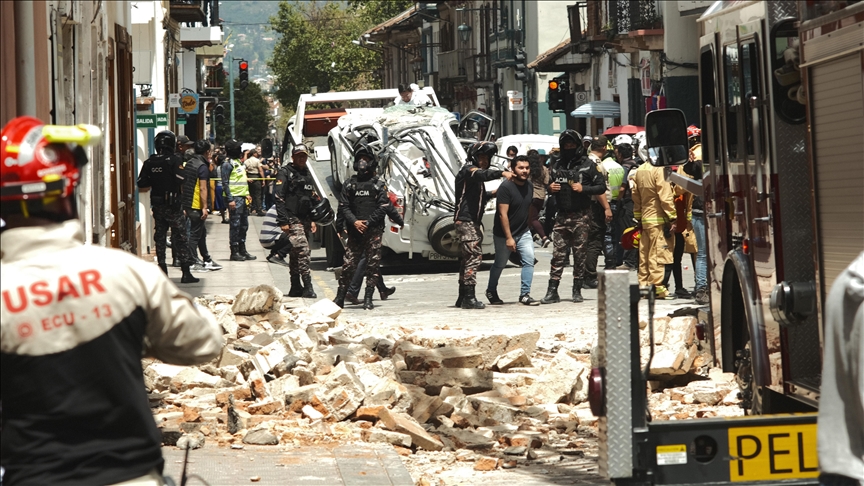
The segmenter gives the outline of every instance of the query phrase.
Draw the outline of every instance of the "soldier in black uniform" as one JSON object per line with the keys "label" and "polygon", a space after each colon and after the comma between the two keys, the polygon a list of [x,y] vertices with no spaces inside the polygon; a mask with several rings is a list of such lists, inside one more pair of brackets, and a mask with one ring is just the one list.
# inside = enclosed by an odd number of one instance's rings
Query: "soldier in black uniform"
{"label": "soldier in black uniform", "polygon": [[593,162],[587,157],[578,132],[568,129],[559,136],[560,158],[550,172],[551,182],[548,189],[556,199],[557,211],[552,235],[553,251],[548,288],[541,304],[560,303],[558,288],[571,247],[574,255],[572,301],[576,303],[583,302],[581,291],[586,274],[587,245],[592,223],[591,196],[605,193],[605,181]]}
{"label": "soldier in black uniform", "polygon": [[316,233],[317,226],[311,219],[311,209],[321,198],[315,191],[312,177],[307,165],[308,151],[304,145],[297,145],[292,151],[292,162],[283,166],[277,174],[274,190],[275,204],[277,211],[277,223],[288,236],[291,245],[289,269],[291,278],[291,287],[287,296],[292,297],[317,298],[312,283],[310,265],[311,253],[306,232]]}
{"label": "soldier in black uniform", "polygon": [[[486,306],[476,299],[475,291],[476,283],[476,274],[482,262],[481,233],[481,222],[486,205],[493,195],[485,190],[484,182],[502,178],[512,179],[512,172],[489,168],[492,156],[497,153],[497,146],[491,142],[478,142],[467,151],[469,164],[465,164],[457,174],[455,179],[456,211],[454,215],[456,232],[459,237],[461,251],[459,281],[459,292],[455,307],[466,309],[482,309]],[[498,301],[490,297],[490,301]]]}
{"label": "soldier in black uniform", "polygon": [[180,260],[182,271],[181,283],[195,283],[200,281],[189,272],[194,259],[188,246],[185,216],[181,207],[181,189],[183,182],[183,157],[179,154],[175,154],[176,138],[173,132],[166,130],[158,133],[154,139],[156,153],[146,160],[143,165],[137,181],[137,186],[143,191],[151,191],[150,199],[155,225],[154,235],[158,265],[167,275],[166,252],[166,236],[168,228],[172,229],[173,248],[172,253],[175,259]]}
{"label": "soldier in black uniform", "polygon": [[354,169],[356,173],[343,186],[339,201],[339,212],[348,230],[348,242],[338,289],[334,302],[343,308],[348,286],[356,270],[359,259],[365,252],[367,260],[366,273],[366,286],[363,307],[368,310],[373,309],[372,299],[376,286],[379,270],[382,237],[387,207],[390,203],[386,186],[375,174],[377,163],[376,156],[368,145],[361,143],[354,147]]}

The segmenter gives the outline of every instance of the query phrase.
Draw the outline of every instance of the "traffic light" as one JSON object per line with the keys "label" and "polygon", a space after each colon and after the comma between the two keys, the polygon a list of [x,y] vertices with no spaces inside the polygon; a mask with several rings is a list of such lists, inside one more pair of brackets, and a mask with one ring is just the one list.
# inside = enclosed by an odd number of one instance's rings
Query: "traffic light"
{"label": "traffic light", "polygon": [[260,146],[261,144],[262,157],[268,159],[273,156],[273,142],[270,138],[266,138],[261,141]]}
{"label": "traffic light", "polygon": [[225,110],[223,105],[219,104],[215,107],[215,118],[216,122],[220,124],[224,122],[224,112]]}
{"label": "traffic light", "polygon": [[248,62],[242,59],[239,63],[239,80],[240,90],[245,90],[248,85]]}
{"label": "traffic light", "polygon": [[527,60],[526,55],[524,51],[518,51],[515,56],[515,76],[517,80],[522,81],[527,81],[529,73],[527,66]]}
{"label": "traffic light", "polygon": [[555,78],[550,80],[548,86],[548,99],[549,109],[554,112],[564,112],[566,107],[566,96],[569,91],[566,80],[561,78]]}

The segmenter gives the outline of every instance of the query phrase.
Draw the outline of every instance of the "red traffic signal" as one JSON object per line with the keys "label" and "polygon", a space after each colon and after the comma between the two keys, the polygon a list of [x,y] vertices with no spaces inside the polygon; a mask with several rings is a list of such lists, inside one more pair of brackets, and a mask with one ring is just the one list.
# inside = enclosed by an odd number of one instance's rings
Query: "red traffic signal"
{"label": "red traffic signal", "polygon": [[248,63],[245,61],[241,61],[239,64],[239,68],[242,70],[244,70],[248,69]]}
{"label": "red traffic signal", "polygon": [[240,90],[245,90],[248,85],[248,62],[245,60],[239,60],[239,76]]}

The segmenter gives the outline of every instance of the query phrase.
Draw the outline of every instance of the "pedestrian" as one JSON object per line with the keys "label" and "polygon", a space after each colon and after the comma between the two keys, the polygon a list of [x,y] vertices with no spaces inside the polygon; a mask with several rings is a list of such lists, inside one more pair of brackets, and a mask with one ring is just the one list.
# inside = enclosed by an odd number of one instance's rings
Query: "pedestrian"
{"label": "pedestrian", "polygon": [[460,254],[459,289],[458,297],[455,305],[464,309],[482,309],[486,306],[476,299],[475,291],[478,271],[482,260],[482,242],[481,221],[488,201],[493,197],[493,193],[486,191],[484,183],[502,178],[512,178],[512,172],[490,168],[491,159],[497,152],[497,146],[491,142],[477,142],[468,149],[468,163],[461,167],[455,178],[456,211],[454,215],[455,229],[460,242]]}
{"label": "pedestrian", "polygon": [[507,158],[511,160],[512,161],[518,154],[518,149],[515,145],[511,145],[506,149]]}
{"label": "pedestrian", "polygon": [[603,177],[605,184],[605,191],[601,194],[592,197],[592,219],[591,232],[589,236],[586,274],[587,279],[583,287],[592,289],[597,288],[597,269],[599,257],[606,250],[607,227],[613,218],[612,208],[610,204],[612,189],[610,181],[610,170],[614,170],[619,176],[623,173],[623,169],[608,153],[608,140],[603,134],[592,139],[588,156],[597,165],[597,169]]}
{"label": "pedestrian", "polygon": [[[691,223],[696,242],[696,253],[692,259],[694,270],[695,287],[694,296],[697,304],[704,305],[709,304],[709,298],[707,280],[707,256],[704,209],[704,200],[702,195],[694,195],[692,205],[692,216]],[[701,181],[703,176],[702,155],[701,144],[696,144],[690,150],[690,159],[683,167],[683,172],[696,180]]]}
{"label": "pedestrian", "polygon": [[490,304],[497,305],[504,304],[497,292],[498,282],[511,254],[518,253],[521,259],[521,277],[519,303],[532,306],[540,304],[530,296],[535,261],[533,241],[529,229],[529,213],[534,192],[530,176],[530,162],[527,156],[517,156],[511,163],[512,178],[502,182],[497,191],[497,201],[493,232],[495,251],[495,260],[491,269],[486,294]]}
{"label": "pedestrian", "polygon": [[150,192],[150,203],[155,225],[154,236],[158,266],[167,275],[166,253],[168,228],[172,229],[173,241],[177,242],[176,255],[181,263],[182,272],[181,283],[196,283],[200,280],[191,274],[190,268],[195,260],[189,250],[186,228],[186,221],[181,202],[181,192],[184,178],[183,161],[179,154],[175,154],[176,138],[173,132],[165,130],[158,133],[154,138],[155,154],[148,158],[143,164],[136,183],[141,192]]}
{"label": "pedestrian", "polygon": [[626,144],[618,144],[615,148],[617,158],[624,172],[622,178],[618,193],[617,204],[617,212],[612,224],[617,227],[614,233],[617,237],[618,246],[615,262],[629,270],[638,270],[638,248],[626,250],[619,244],[624,231],[632,226],[633,218],[633,206],[631,181],[639,163],[633,158],[633,146]]}
{"label": "pedestrian", "polygon": [[225,201],[229,211],[230,223],[229,241],[231,252],[230,261],[250,261],[258,258],[248,253],[245,245],[248,228],[249,204],[249,189],[245,167],[240,159],[242,155],[241,145],[235,138],[226,142],[225,147],[227,158],[221,169],[222,183],[225,195]]}
{"label": "pedestrian", "polygon": [[211,172],[211,182],[215,181],[213,202],[214,200],[214,208],[218,213],[220,215],[222,224],[229,224],[228,211],[224,198],[224,191],[222,183],[222,174],[221,176],[222,167],[226,161],[226,157],[223,150],[219,150],[213,158],[214,162]]}
{"label": "pedestrian", "polygon": [[820,474],[819,479],[820,486],[858,486],[864,483],[864,252],[862,252],[836,278],[828,294],[824,307],[824,344],[817,430],[818,438],[817,444]]}
{"label": "pedestrian", "polygon": [[338,306],[343,307],[348,288],[361,257],[365,253],[367,258],[366,273],[366,286],[363,307],[366,311],[374,308],[372,298],[377,284],[380,262],[381,242],[386,214],[386,206],[390,204],[386,186],[375,174],[377,166],[377,156],[367,144],[361,142],[354,147],[354,161],[353,166],[355,173],[343,186],[339,201],[339,211],[348,229],[347,246],[335,302]]}
{"label": "pedestrian", "polygon": [[291,245],[288,233],[283,231],[277,222],[278,214],[275,204],[269,208],[262,221],[259,233],[259,242],[263,248],[268,249],[269,253],[266,259],[268,262],[288,267],[290,268],[290,264],[284,259],[288,256]]}
{"label": "pedestrian", "polygon": [[413,83],[409,85],[403,84],[398,84],[398,89],[399,95],[394,100],[394,105],[432,106],[432,102],[430,98],[420,90],[419,86]]}
{"label": "pedestrian", "polygon": [[[216,358],[224,347],[221,333],[211,313],[196,305],[156,267],[125,251],[86,244],[77,209],[78,187],[87,158],[80,144],[97,142],[101,138],[97,127],[80,125],[53,132],[50,143],[43,134],[44,124],[33,117],[19,117],[9,122],[0,133],[0,227],[2,303],[0,307],[0,334],[2,338],[2,435],[0,453],[4,484],[132,484],[148,486],[163,485],[162,437],[154,421],[145,388],[142,358],[155,358],[162,362],[185,366],[202,364]],[[46,182],[41,172],[49,169],[53,178]]]}
{"label": "pedestrian", "polygon": [[538,218],[542,210],[546,199],[546,188],[549,183],[549,173],[547,168],[542,164],[542,160],[539,155],[535,154],[529,156],[530,168],[530,179],[532,183],[533,193],[529,215],[529,226],[535,240],[544,248],[548,246],[551,242]]}
{"label": "pedestrian", "polygon": [[275,204],[277,211],[277,223],[288,236],[290,244],[290,269],[291,287],[288,293],[289,297],[315,298],[310,267],[311,253],[306,233],[316,233],[317,224],[311,220],[311,209],[321,198],[315,190],[314,181],[307,165],[308,151],[304,144],[298,144],[292,150],[292,162],[283,166],[277,174],[275,186]]}
{"label": "pedestrian", "polygon": [[[207,205],[209,185],[209,159],[211,152],[211,144],[205,140],[199,140],[194,143],[194,155],[187,160],[184,170],[183,206],[190,226],[189,241],[189,249],[196,262],[192,267],[192,271],[220,271],[222,267],[214,262],[207,248],[206,239],[207,234],[205,223],[208,216],[208,210]],[[202,259],[196,259],[199,251]]]}
{"label": "pedestrian", "polygon": [[553,254],[547,293],[541,300],[542,305],[560,302],[558,289],[571,249],[574,256],[572,301],[576,303],[584,301],[581,290],[586,274],[587,244],[592,222],[591,196],[602,194],[605,190],[605,182],[595,163],[586,156],[579,133],[569,128],[559,136],[560,156],[556,164],[550,172],[551,182],[548,189],[556,199],[557,209],[552,235]]}
{"label": "pedestrian", "polygon": [[244,162],[250,194],[252,199],[251,204],[250,214],[256,214],[260,216],[264,215],[262,207],[262,197],[264,173],[261,161],[257,156],[258,154],[257,149],[252,148],[248,153],[248,156]]}
{"label": "pedestrian", "polygon": [[673,263],[675,222],[678,216],[673,201],[673,192],[670,185],[665,179],[662,167],[657,167],[645,162],[635,172],[635,188],[632,194],[634,205],[634,218],[637,222],[636,228],[640,230],[638,279],[640,287],[655,286],[655,294],[658,299],[674,298],[662,283],[665,275],[665,265]]}

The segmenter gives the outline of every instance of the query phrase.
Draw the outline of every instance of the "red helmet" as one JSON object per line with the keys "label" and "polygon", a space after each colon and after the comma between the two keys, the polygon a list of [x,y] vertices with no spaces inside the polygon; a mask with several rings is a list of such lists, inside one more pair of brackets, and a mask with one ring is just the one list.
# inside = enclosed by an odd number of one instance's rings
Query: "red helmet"
{"label": "red helmet", "polygon": [[701,129],[697,127],[694,125],[690,125],[687,129],[687,134],[688,138],[699,137],[701,136]]}
{"label": "red helmet", "polygon": [[634,227],[630,227],[625,230],[622,235],[621,242],[622,247],[626,250],[630,250],[638,248],[639,242],[641,236],[641,232]]}
{"label": "red helmet", "polygon": [[[0,202],[25,201],[21,206],[24,216],[44,209],[51,201],[72,196],[80,178],[80,169],[88,160],[81,146],[98,142],[102,135],[97,127],[88,125],[68,126],[58,126],[46,125],[36,118],[24,116],[12,120],[0,131]],[[10,207],[4,204],[4,212]]]}

